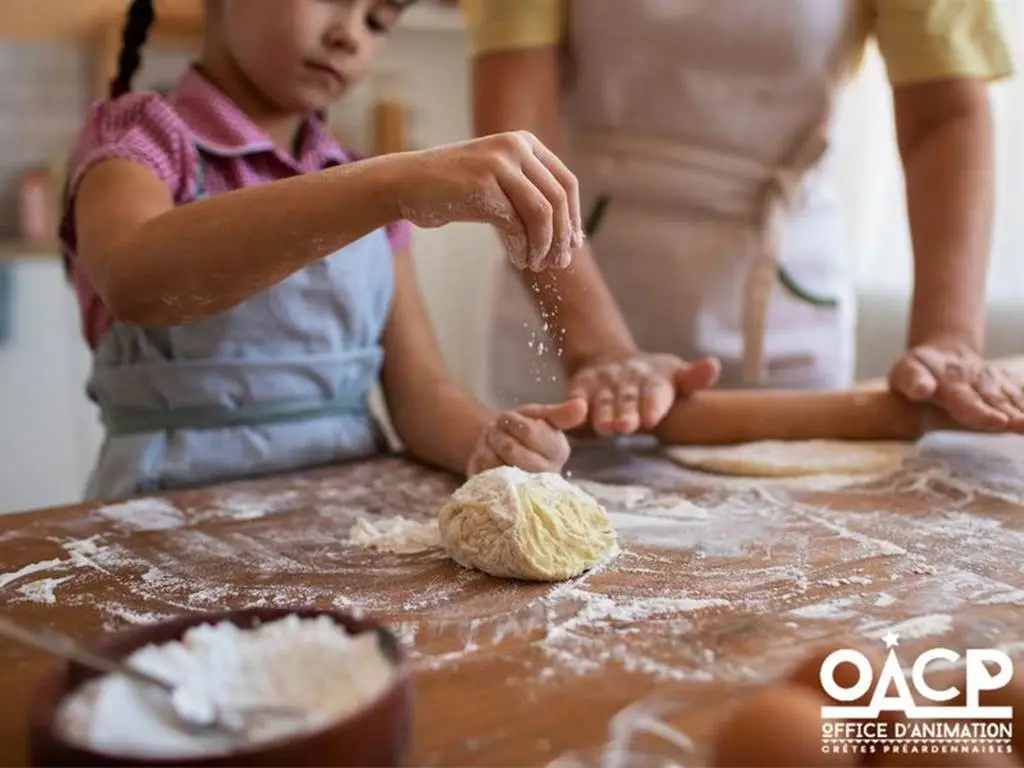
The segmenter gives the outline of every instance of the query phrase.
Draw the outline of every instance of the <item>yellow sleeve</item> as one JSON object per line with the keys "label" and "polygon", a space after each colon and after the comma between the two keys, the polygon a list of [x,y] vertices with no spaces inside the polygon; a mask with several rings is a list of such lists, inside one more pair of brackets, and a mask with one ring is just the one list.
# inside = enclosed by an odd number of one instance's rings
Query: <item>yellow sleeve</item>
{"label": "yellow sleeve", "polygon": [[948,77],[977,77],[987,80],[995,80],[1012,75],[1014,70],[1012,58],[1007,41],[1002,30],[996,0],[869,0],[871,25],[891,80],[895,84]]}
{"label": "yellow sleeve", "polygon": [[566,0],[460,0],[463,18],[466,25],[470,48],[473,55],[497,51],[559,44],[565,27]]}

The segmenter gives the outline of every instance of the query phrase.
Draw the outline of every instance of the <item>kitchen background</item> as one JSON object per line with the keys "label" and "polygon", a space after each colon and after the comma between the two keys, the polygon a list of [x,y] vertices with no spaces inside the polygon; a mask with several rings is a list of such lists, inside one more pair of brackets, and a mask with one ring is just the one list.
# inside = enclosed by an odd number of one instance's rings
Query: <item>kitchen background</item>
{"label": "kitchen background", "polygon": [[[79,331],[77,309],[51,238],[52,187],[60,182],[60,163],[104,77],[103,62],[110,59],[117,35],[120,0],[7,0],[0,23],[0,513],[77,501],[99,444],[101,432],[94,408],[83,393],[90,359]],[[891,101],[881,60],[872,55],[841,103],[839,149],[849,237],[860,284],[859,373],[863,379],[881,375],[902,346],[911,264],[900,173],[892,131]],[[377,76],[331,111],[331,124],[341,137],[364,152],[433,145],[470,136],[467,51],[458,11],[449,3],[423,1],[409,13],[386,50]],[[488,228],[458,225],[415,233],[418,272],[451,373],[478,393],[482,388],[489,329],[480,319],[489,303],[500,249]],[[990,284],[990,354],[1024,354],[1024,260],[1020,259],[1024,227],[1020,206],[1024,193],[1024,87],[1017,78],[992,89],[996,114],[999,199]],[[147,47],[138,88],[161,88],[173,82],[192,54],[194,19],[189,15],[197,0],[162,0],[181,12],[181,23]],[[1019,63],[1024,61],[1024,11],[1016,0],[999,0]]]}

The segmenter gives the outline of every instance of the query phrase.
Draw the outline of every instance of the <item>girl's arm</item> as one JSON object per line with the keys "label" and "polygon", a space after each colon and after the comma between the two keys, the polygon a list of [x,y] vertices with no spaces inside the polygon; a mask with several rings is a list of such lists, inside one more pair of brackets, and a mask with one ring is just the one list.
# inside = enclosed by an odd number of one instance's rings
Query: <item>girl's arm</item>
{"label": "girl's arm", "polygon": [[382,383],[392,423],[406,449],[418,459],[460,474],[466,472],[469,459],[480,436],[495,416],[449,378],[428,312],[419,289],[411,255],[406,251],[395,255],[395,289],[390,316],[383,336],[384,356]]}
{"label": "girl's arm", "polygon": [[519,252],[512,257],[538,268],[566,262],[571,245],[579,240],[580,220],[576,180],[560,161],[529,134],[513,133],[416,152],[394,154],[219,195],[176,208],[169,185],[143,163],[115,158],[99,161],[87,171],[76,187],[74,209],[78,259],[104,303],[116,317],[146,326],[173,325],[217,314],[266,289],[306,265],[395,220],[407,218],[422,226],[436,227],[454,221],[486,222],[498,227]]}
{"label": "girl's arm", "polygon": [[[559,49],[553,45],[481,53],[474,58],[472,66],[472,94],[475,135],[482,136],[509,130],[528,130],[556,153],[562,152],[563,136]],[[594,362],[627,358],[637,353],[637,347],[616,303],[593,259],[589,245],[585,243],[574,251],[572,266],[567,269],[538,274],[524,271],[522,275],[546,318],[553,318],[552,326],[565,336],[562,341],[566,366],[570,374]]]}
{"label": "girl's arm", "polygon": [[276,283],[311,262],[398,218],[390,180],[382,165],[368,161],[200,200],[185,206],[175,206],[170,189],[153,171],[131,160],[110,159],[99,163],[83,177],[75,200],[77,255],[100,296],[115,316],[143,325],[172,325],[219,313]]}

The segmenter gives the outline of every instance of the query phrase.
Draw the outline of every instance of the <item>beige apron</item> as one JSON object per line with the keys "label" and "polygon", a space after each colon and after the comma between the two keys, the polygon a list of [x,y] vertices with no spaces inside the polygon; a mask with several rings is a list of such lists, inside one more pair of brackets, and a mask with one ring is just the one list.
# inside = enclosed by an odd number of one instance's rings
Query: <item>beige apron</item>
{"label": "beige apron", "polygon": [[[639,346],[646,351],[675,353],[689,360],[713,354],[723,360],[723,386],[842,387],[852,381],[855,315],[852,276],[843,238],[831,144],[835,95],[857,60],[860,16],[857,0],[571,0],[566,67],[572,165],[580,178],[585,211],[602,195],[609,200],[605,217],[591,240],[596,260]],[[491,402],[507,407],[533,401],[552,401],[564,395],[565,379],[534,302],[511,267],[500,270],[494,338],[491,347]]]}

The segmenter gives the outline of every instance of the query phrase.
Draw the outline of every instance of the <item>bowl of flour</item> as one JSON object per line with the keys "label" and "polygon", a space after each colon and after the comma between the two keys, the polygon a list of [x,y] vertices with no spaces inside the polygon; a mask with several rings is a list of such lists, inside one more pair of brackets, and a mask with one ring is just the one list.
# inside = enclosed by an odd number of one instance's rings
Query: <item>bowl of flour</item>
{"label": "bowl of flour", "polygon": [[30,743],[33,765],[178,766],[394,766],[404,763],[409,745],[412,715],[412,686],[401,645],[392,633],[376,623],[337,612],[312,610],[256,609],[218,614],[192,615],[107,636],[94,644],[92,649],[174,683],[183,699],[201,708],[214,707],[226,711],[255,707],[299,709],[303,718],[249,717],[243,734],[230,737],[221,732],[185,732],[159,708],[169,706],[166,696],[120,675],[100,675],[71,662],[60,664],[41,684],[30,713]]}

